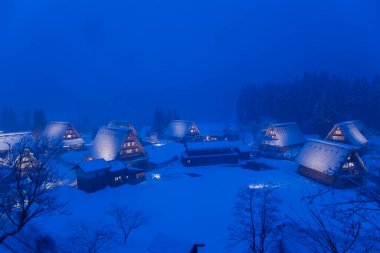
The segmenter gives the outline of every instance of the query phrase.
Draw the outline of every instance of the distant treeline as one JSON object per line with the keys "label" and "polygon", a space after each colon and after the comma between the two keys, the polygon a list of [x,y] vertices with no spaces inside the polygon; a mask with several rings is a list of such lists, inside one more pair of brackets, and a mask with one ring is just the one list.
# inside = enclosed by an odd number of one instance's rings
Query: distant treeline
{"label": "distant treeline", "polygon": [[15,110],[11,107],[6,106],[1,110],[0,117],[0,130],[5,132],[22,131],[34,131],[37,135],[42,131],[46,124],[46,120],[44,112],[42,109],[35,110],[32,114],[27,110],[23,113],[22,117],[16,114]]}
{"label": "distant treeline", "polygon": [[[0,131],[6,132],[27,131],[32,131],[34,136],[36,137],[40,136],[47,123],[47,120],[43,109],[37,109],[32,112],[26,110],[22,113],[18,113],[10,106],[4,106],[0,112]],[[80,121],[76,122],[76,129],[83,133],[89,133],[93,131],[91,124],[87,116],[84,116]]]}
{"label": "distant treeline", "polygon": [[314,132],[324,136],[336,122],[354,119],[362,120],[365,125],[378,131],[380,130],[380,77],[377,75],[370,80],[366,78],[358,78],[351,80],[329,75],[325,73],[317,74],[311,74],[307,73],[301,78],[296,78],[294,81],[286,83],[277,83],[269,82],[261,84],[254,84],[241,89],[238,97],[237,106],[238,118],[240,122],[245,123],[254,122],[264,118],[272,118],[282,122],[289,121],[297,121],[305,131],[310,133]]}

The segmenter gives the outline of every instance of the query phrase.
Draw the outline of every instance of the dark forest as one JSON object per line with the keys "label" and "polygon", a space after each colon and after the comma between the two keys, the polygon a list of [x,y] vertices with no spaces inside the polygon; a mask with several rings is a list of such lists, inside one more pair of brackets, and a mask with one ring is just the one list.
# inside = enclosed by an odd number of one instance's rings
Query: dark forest
{"label": "dark forest", "polygon": [[326,135],[333,125],[337,122],[354,119],[361,120],[366,126],[378,131],[380,130],[380,107],[377,105],[380,100],[380,77],[377,75],[371,79],[363,77],[351,80],[336,76],[332,76],[326,73],[305,73],[303,77],[294,80],[290,82],[270,82],[259,84],[254,84],[241,89],[238,98],[237,104],[238,118],[240,122],[245,123],[256,121],[263,118],[273,118],[279,121],[294,121],[298,122],[303,130],[308,133],[317,133],[321,135]]}

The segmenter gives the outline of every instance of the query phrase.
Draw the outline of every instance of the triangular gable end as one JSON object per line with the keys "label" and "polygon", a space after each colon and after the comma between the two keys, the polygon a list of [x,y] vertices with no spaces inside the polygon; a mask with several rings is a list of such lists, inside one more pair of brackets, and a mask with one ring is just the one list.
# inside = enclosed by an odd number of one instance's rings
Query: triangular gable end
{"label": "triangular gable end", "polygon": [[133,158],[146,155],[146,153],[140,142],[136,136],[134,135],[133,131],[129,131],[127,138],[123,141],[120,151],[119,155],[121,159],[126,159]]}
{"label": "triangular gable end", "polygon": [[200,133],[199,129],[197,127],[194,122],[192,122],[189,127],[188,131],[187,132],[188,135],[199,135]]}
{"label": "triangular gable end", "polygon": [[362,172],[367,172],[367,169],[364,164],[357,152],[355,150],[351,152],[350,152],[348,156],[342,164],[342,165],[339,172],[337,173],[345,174],[356,175]]}
{"label": "triangular gable end", "polygon": [[265,135],[268,140],[278,140],[278,137],[274,128],[273,127],[269,127],[266,131]]}
{"label": "triangular gable end", "polygon": [[343,129],[340,128],[339,125],[335,125],[326,138],[328,140],[341,142],[345,142],[346,140],[345,135]]}
{"label": "triangular gable end", "polygon": [[62,137],[62,140],[69,140],[74,139],[81,138],[78,132],[71,124],[67,124],[66,128]]}

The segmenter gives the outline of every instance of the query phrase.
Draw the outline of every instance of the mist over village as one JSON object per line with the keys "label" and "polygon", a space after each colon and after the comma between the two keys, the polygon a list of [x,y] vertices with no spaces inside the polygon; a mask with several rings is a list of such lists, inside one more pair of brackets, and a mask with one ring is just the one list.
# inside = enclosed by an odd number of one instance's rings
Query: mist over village
{"label": "mist over village", "polygon": [[380,252],[380,74],[380,2],[375,0],[361,1],[347,0],[295,1],[221,0],[185,1],[163,0],[62,0],[2,0],[0,7],[0,253],[117,253],[121,252],[144,253],[361,253]]}

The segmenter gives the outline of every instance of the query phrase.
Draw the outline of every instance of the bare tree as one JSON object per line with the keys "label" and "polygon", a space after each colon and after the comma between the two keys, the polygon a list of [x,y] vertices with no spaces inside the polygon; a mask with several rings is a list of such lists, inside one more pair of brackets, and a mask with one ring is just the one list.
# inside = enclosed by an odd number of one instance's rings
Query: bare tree
{"label": "bare tree", "polygon": [[325,208],[332,209],[335,213],[339,213],[344,216],[348,217],[351,215],[360,216],[364,223],[370,225],[380,233],[380,188],[378,182],[373,182],[370,174],[365,175],[361,181],[358,181],[351,178],[346,178],[346,183],[350,185],[353,189],[354,193],[342,198],[336,198],[336,188],[325,188],[303,198],[305,200],[310,204],[317,202],[325,198],[329,194],[328,198],[332,200],[330,204],[324,204]]}
{"label": "bare tree", "polygon": [[348,253],[346,252],[370,252],[375,245],[373,239],[375,239],[368,229],[363,219],[359,216],[350,214],[344,215],[336,211],[331,212],[324,208],[320,209],[313,206],[308,209],[307,215],[302,219],[297,220],[292,219],[295,230],[302,235],[303,240],[302,244],[314,252]]}
{"label": "bare tree", "polygon": [[305,217],[299,217],[295,220],[294,218],[290,218],[297,232],[301,233],[307,242],[306,245],[315,252],[320,252],[320,251],[336,253],[357,252],[371,252],[378,249],[376,243],[380,239],[378,231],[379,214],[378,212],[379,208],[376,198],[376,193],[369,190],[365,185],[359,184],[356,180],[352,180],[351,184],[358,186],[352,191],[346,191],[345,194],[341,194],[332,188],[327,188],[310,195],[302,200],[307,200],[307,211]]}
{"label": "bare tree", "polygon": [[9,237],[18,233],[32,220],[38,217],[50,214],[64,210],[65,204],[60,202],[56,188],[60,178],[52,166],[51,159],[54,154],[54,150],[48,149],[45,141],[41,140],[36,141],[30,138],[23,138],[15,145],[9,145],[10,149],[5,156],[0,162],[0,244]]}
{"label": "bare tree", "polygon": [[277,240],[279,234],[277,229],[278,221],[278,207],[279,201],[274,192],[275,188],[271,186],[252,185],[249,187],[240,189],[238,196],[238,200],[235,207],[234,218],[235,216],[235,224],[229,227],[230,235],[229,240],[233,243],[229,246],[235,246],[243,242],[247,242],[251,253],[262,253],[267,252],[272,243]]}
{"label": "bare tree", "polygon": [[73,235],[69,238],[69,242],[66,244],[73,244],[73,252],[81,252],[94,253],[103,252],[112,249],[115,241],[115,233],[111,226],[99,223],[76,222],[72,224]]}
{"label": "bare tree", "polygon": [[146,224],[148,220],[148,219],[144,212],[140,210],[135,211],[127,209],[129,208],[125,206],[116,206],[116,205],[112,207],[112,208],[108,213],[114,220],[117,226],[120,230],[122,232],[123,238],[123,243],[126,244],[128,238],[132,231]]}

